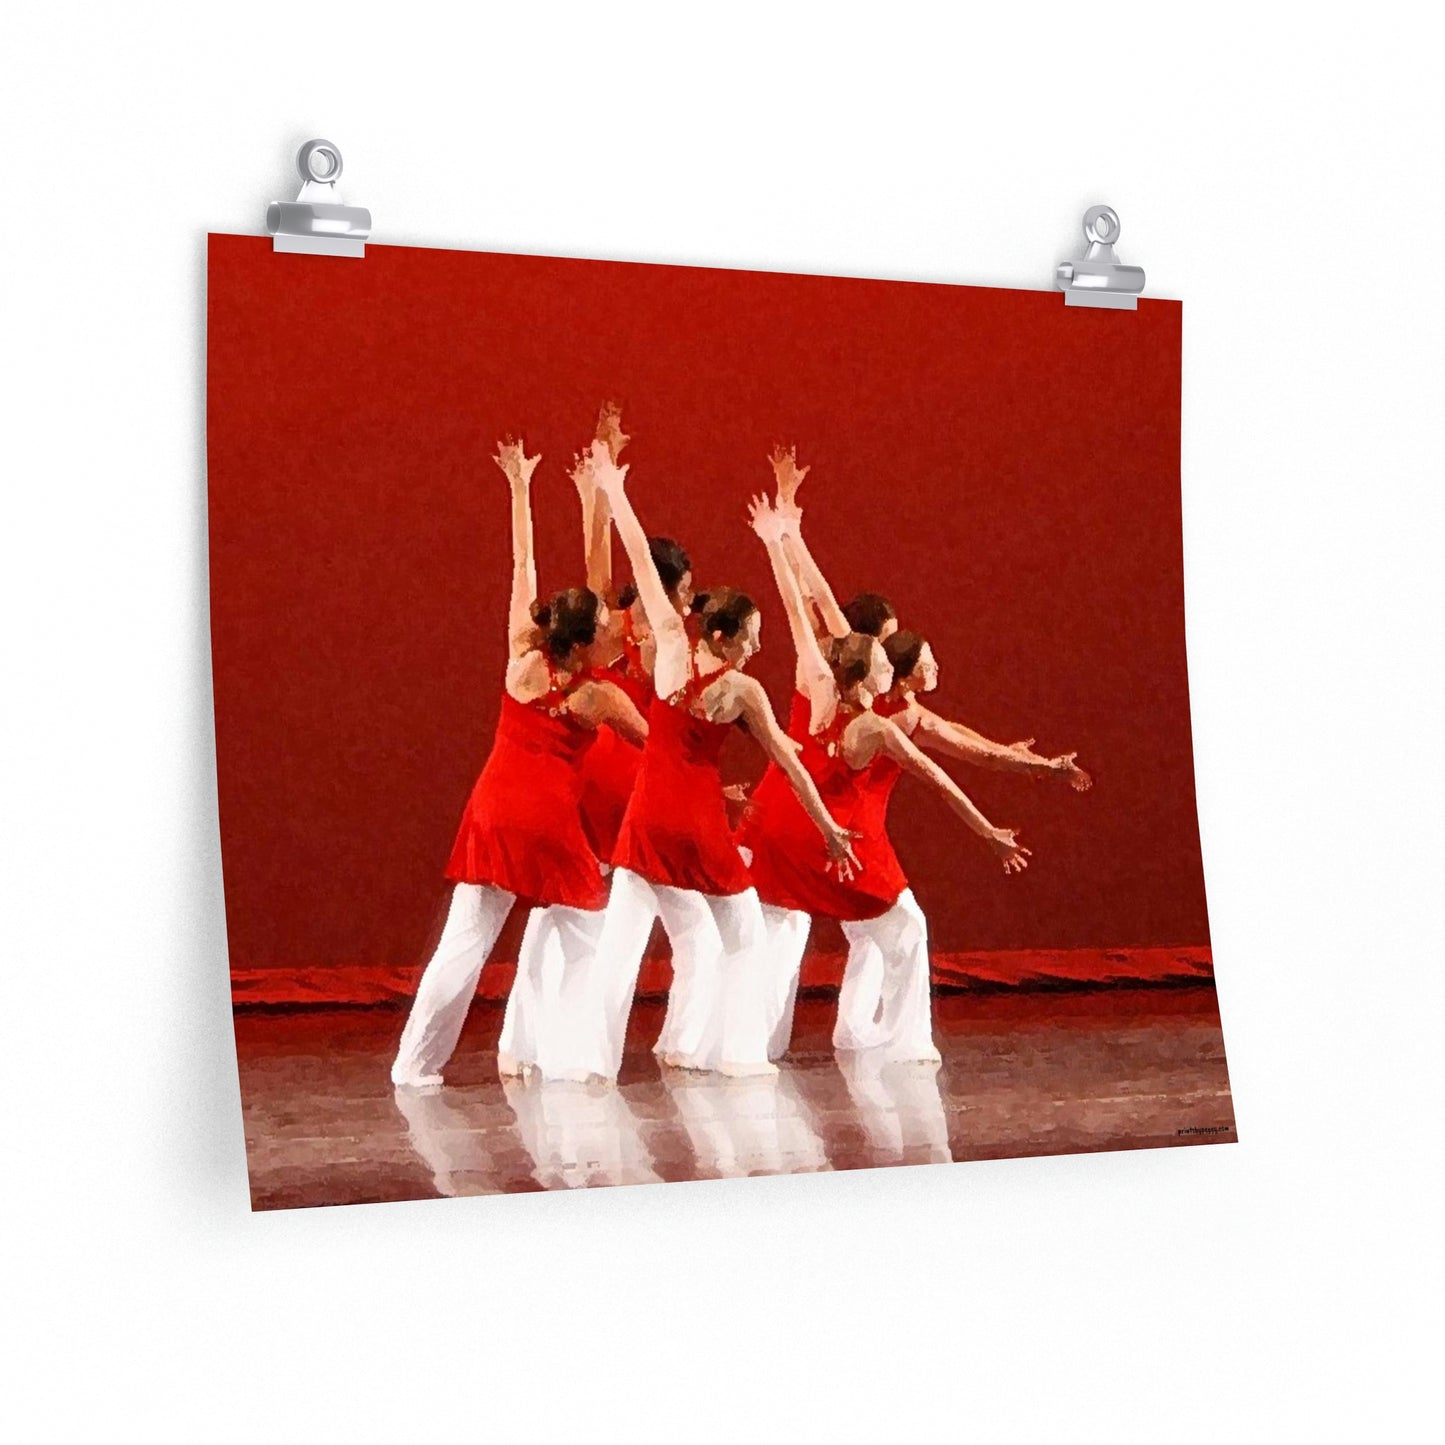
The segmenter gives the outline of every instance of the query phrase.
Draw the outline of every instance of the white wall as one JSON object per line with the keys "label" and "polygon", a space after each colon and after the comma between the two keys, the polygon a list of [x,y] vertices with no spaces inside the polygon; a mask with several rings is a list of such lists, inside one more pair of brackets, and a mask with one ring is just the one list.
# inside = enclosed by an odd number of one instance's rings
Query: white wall
{"label": "white wall", "polygon": [[[1439,874],[1441,144],[1437,55],[1412,5],[1341,8],[1102,6],[794,6],[52,5],[7,11],[0,51],[3,132],[4,598],[4,1075],[13,1408],[35,1414],[18,1439],[487,1439],[665,1439],[686,1419],[692,1440],[965,1438],[988,1440],[1398,1439],[1423,1387],[1438,1128],[1425,1071],[1438,1035],[1440,933],[1423,900]],[[1199,790],[1219,981],[1242,1143],[1236,1146],[600,1193],[249,1215],[230,1034],[209,706],[203,450],[203,232],[260,231],[266,201],[290,193],[290,155],[316,133],[343,146],[348,197],[373,209],[379,241],[1045,287],[1093,200],[1120,210],[1123,258],[1147,268],[1150,293],[1186,300],[1184,512]],[[1109,404],[1103,357],[1060,407]]]}

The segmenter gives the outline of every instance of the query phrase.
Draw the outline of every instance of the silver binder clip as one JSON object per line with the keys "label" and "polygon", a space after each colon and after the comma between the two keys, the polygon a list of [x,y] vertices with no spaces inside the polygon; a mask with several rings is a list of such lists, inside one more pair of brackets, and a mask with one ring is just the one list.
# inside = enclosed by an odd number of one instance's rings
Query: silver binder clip
{"label": "silver binder clip", "polygon": [[297,167],[303,183],[296,202],[273,202],[267,207],[267,231],[273,235],[273,251],[363,258],[365,241],[372,227],[369,210],[342,204],[335,185],[343,170],[341,151],[329,141],[314,138],[301,147],[297,157]]}
{"label": "silver binder clip", "polygon": [[1056,283],[1064,291],[1066,304],[1091,307],[1136,310],[1138,295],[1146,284],[1143,268],[1119,264],[1115,255],[1114,244],[1121,232],[1118,215],[1109,206],[1095,205],[1084,214],[1083,232],[1090,245],[1082,260],[1061,262],[1056,269]]}

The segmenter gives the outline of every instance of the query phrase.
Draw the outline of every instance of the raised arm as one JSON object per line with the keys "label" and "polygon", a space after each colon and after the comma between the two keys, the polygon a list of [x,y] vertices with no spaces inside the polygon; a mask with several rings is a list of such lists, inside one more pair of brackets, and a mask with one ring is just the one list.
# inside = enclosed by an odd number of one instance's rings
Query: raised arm
{"label": "raised arm", "polygon": [[682,619],[675,609],[652,559],[645,534],[625,490],[627,467],[614,463],[604,442],[597,439],[590,449],[593,476],[598,488],[610,503],[613,521],[631,565],[640,600],[655,642],[654,685],[659,696],[669,698],[686,683],[690,669],[690,645]]}
{"label": "raised arm", "polygon": [[1093,785],[1090,775],[1077,765],[1075,752],[1051,757],[1040,756],[1032,751],[1033,738],[1009,745],[996,743],[961,724],[942,718],[914,700],[918,723],[914,736],[922,746],[942,755],[988,769],[1041,776],[1052,775],[1064,777],[1076,791],[1086,791]]}
{"label": "raised arm", "polygon": [[534,631],[532,609],[537,597],[537,587],[530,502],[530,482],[540,456],[525,457],[523,442],[508,440],[499,444],[494,460],[508,478],[511,492],[512,579],[509,609],[509,655],[514,660],[522,657],[532,648]]}
{"label": "raised arm", "polygon": [[845,638],[851,630],[832,591],[803,538],[801,528],[801,509],[797,502],[797,492],[811,467],[797,467],[795,448],[777,445],[769,457],[774,473],[777,495],[777,509],[788,525],[784,538],[784,551],[795,574],[805,602],[815,610],[825,631],[834,638]]}
{"label": "raised arm", "polygon": [[784,773],[808,815],[823,835],[832,864],[836,866],[840,879],[847,881],[862,868],[853,851],[851,840],[857,835],[836,822],[826,809],[812,779],[799,762],[796,750],[778,724],[764,689],[756,679],[736,675],[728,681],[733,688],[739,715],[767,755]]}
{"label": "raised arm", "polygon": [[840,639],[849,635],[851,629],[829,585],[815,561],[801,531],[801,511],[793,518],[789,519],[789,530],[785,536],[784,544],[787,555],[798,576],[801,589],[816,610],[823,628],[833,637]]}
{"label": "raised arm", "polygon": [[[582,504],[586,569],[589,588],[600,597],[610,598],[612,589],[611,510],[607,497],[599,491],[592,476],[589,455],[578,456],[572,475]],[[603,403],[593,437],[605,443],[612,461],[616,463],[630,438],[622,431],[620,407],[613,403]]]}
{"label": "raised arm", "polygon": [[605,498],[598,491],[591,474],[590,456],[580,453],[574,459],[574,465],[570,474],[578,493],[582,515],[584,551],[587,585],[598,597],[605,598],[610,595],[611,585],[610,512]]}
{"label": "raised arm", "polygon": [[856,720],[850,727],[844,746],[853,754],[849,761],[865,756],[872,750],[881,750],[908,772],[939,793],[970,830],[980,837],[1002,861],[1005,872],[1023,871],[1031,851],[1018,844],[1014,830],[994,827],[971,800],[943,770],[923,753],[901,729],[884,718],[869,714]]}
{"label": "raised arm", "polygon": [[811,706],[810,729],[816,733],[826,726],[836,711],[839,699],[835,680],[808,619],[798,582],[784,554],[783,539],[787,524],[765,497],[755,496],[750,504],[749,516],[752,529],[766,547],[776,584],[783,602],[798,661],[798,681]]}

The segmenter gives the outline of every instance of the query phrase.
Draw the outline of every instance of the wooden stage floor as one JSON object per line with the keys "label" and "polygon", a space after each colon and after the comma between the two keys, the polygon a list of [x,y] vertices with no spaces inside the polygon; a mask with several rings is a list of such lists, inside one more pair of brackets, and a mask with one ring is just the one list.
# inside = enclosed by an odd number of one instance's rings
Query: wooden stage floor
{"label": "wooden stage floor", "polygon": [[237,1011],[236,1029],[253,1206],[266,1209],[843,1169],[1235,1141],[1234,1119],[1214,988],[1202,986],[941,995],[934,998],[935,1030],[942,1066],[879,1064],[864,1055],[834,1055],[828,1042],[834,1009],[830,996],[800,999],[793,1047],[777,1078],[732,1080],[660,1069],[649,1052],[663,1013],[660,1003],[642,1002],[634,1009],[626,1062],[618,1087],[499,1082],[494,1067],[502,1007],[478,999],[441,1090],[393,1090],[387,1071],[406,1014],[395,1008]]}

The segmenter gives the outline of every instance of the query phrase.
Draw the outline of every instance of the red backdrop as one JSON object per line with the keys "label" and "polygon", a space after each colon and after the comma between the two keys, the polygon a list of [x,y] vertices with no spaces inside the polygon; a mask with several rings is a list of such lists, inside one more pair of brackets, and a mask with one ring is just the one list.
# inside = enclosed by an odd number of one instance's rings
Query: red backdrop
{"label": "red backdrop", "polygon": [[[488,456],[509,431],[544,456],[533,487],[542,591],[581,581],[580,515],[564,464],[587,439],[601,399],[625,403],[632,494],[645,526],[685,541],[699,581],[745,586],[765,606],[764,650],[755,667],[784,713],[791,681],[791,650],[762,549],[744,528],[744,497],[771,481],[765,455],[775,439],[795,441],[812,471],[802,493],[811,545],[840,594],[881,589],[933,644],[943,670],[934,705],[1003,741],[1036,734],[1041,750],[1076,749],[1097,780],[1093,791],[956,767],[955,773],[993,822],[1017,826],[1035,854],[1027,875],[1010,879],[941,804],[905,780],[893,803],[894,838],[941,951],[1205,945],[1208,935],[1193,789],[1184,633],[1179,502],[1180,305],[1144,299],[1135,313],[1075,309],[1048,293],[378,247],[356,262],[274,254],[264,238],[210,237],[208,413],[213,653],[223,858],[232,969],[420,963],[446,889],[441,874],[461,808],[488,749],[502,683],[509,558],[506,484]],[[762,760],[741,736],[730,763],[736,777],[755,778]]]}

